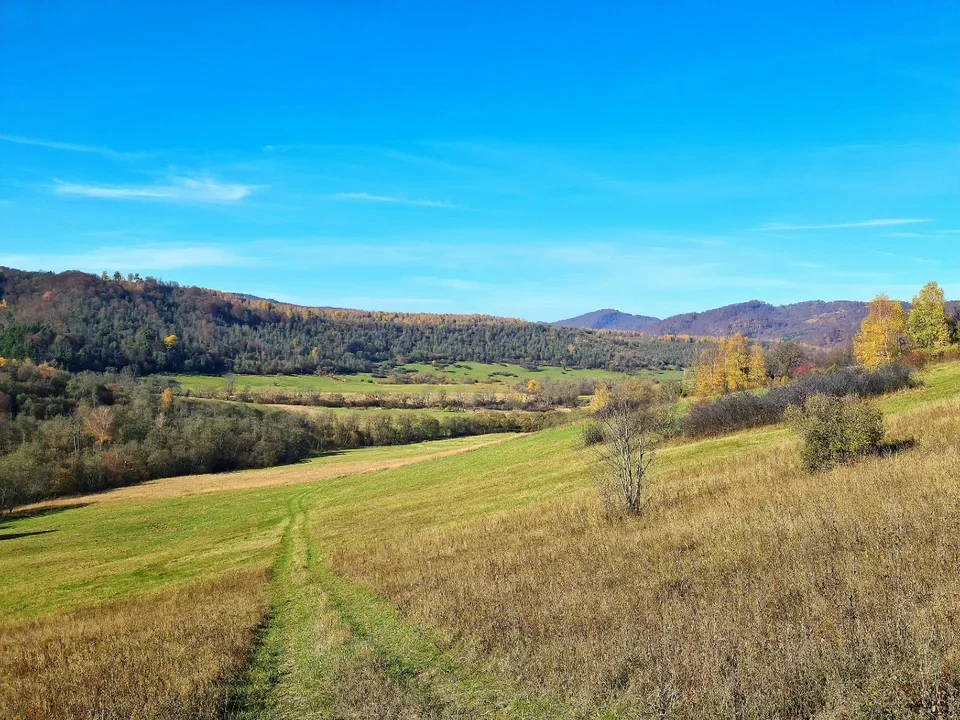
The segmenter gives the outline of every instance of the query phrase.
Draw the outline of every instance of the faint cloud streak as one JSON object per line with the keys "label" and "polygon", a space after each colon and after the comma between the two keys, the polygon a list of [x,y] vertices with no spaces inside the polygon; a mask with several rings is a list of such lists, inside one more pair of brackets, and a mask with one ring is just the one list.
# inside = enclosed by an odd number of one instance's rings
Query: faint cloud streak
{"label": "faint cloud streak", "polygon": [[329,195],[330,198],[338,200],[379,203],[423,207],[452,208],[456,206],[450,202],[425,199],[410,199],[400,196],[377,195],[364,192],[346,192],[342,193],[336,193]]}
{"label": "faint cloud streak", "polygon": [[109,157],[120,159],[133,159],[148,156],[143,153],[129,153],[121,152],[105,146],[93,146],[81,144],[47,140],[16,135],[0,134],[0,141],[17,144],[73,152],[98,154]]}
{"label": "faint cloud streak", "polygon": [[106,246],[92,249],[86,252],[59,254],[0,254],[0,265],[28,269],[37,269],[58,271],[75,270],[94,272],[117,269],[134,272],[149,271],[164,271],[203,267],[233,267],[252,266],[262,262],[259,258],[243,256],[215,245],[194,245],[179,243],[152,243],[133,246]]}
{"label": "faint cloud streak", "polygon": [[787,231],[833,229],[862,228],[896,226],[931,222],[931,219],[903,218],[883,218],[862,221],[826,224],[798,225],[782,223],[769,223],[758,228],[752,228],[752,230],[767,231]]}
{"label": "faint cloud streak", "polygon": [[195,203],[228,203],[240,201],[249,195],[260,186],[230,183],[223,183],[210,179],[197,179],[185,177],[175,177],[166,185],[157,184],[146,186],[122,185],[98,185],[73,183],[54,179],[54,191],[60,195],[105,199],[126,200],[138,200]]}

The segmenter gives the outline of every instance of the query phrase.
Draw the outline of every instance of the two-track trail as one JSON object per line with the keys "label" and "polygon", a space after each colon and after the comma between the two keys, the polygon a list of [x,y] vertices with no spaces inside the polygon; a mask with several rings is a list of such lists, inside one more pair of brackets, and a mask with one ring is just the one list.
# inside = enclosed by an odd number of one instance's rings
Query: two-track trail
{"label": "two-track trail", "polygon": [[530,718],[615,717],[614,712],[582,714],[566,704],[537,699],[492,672],[440,647],[420,628],[401,617],[395,609],[354,584],[335,575],[327,567],[310,532],[310,509],[314,491],[308,491],[291,500],[290,514],[272,579],[272,609],[251,664],[238,686],[227,717],[245,720],[277,720],[314,718]]}

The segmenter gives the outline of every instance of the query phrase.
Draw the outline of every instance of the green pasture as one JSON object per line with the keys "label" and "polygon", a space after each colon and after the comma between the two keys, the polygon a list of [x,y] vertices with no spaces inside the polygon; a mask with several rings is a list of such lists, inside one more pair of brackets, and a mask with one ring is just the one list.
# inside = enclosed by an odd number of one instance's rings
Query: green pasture
{"label": "green pasture", "polygon": [[[250,391],[254,393],[275,392],[307,392],[361,394],[382,392],[411,394],[443,392],[447,394],[485,392],[509,392],[519,383],[525,384],[531,380],[594,379],[613,383],[623,378],[625,374],[599,369],[574,369],[554,367],[542,367],[536,370],[526,369],[517,365],[465,362],[438,367],[428,364],[411,364],[403,367],[417,373],[448,377],[451,382],[440,384],[391,383],[389,378],[377,377],[369,373],[332,376],[304,375],[234,375],[234,392]],[[181,374],[173,376],[183,390],[194,391],[200,390],[223,391],[226,381],[223,376]],[[642,371],[635,374],[659,381],[681,378],[681,370],[663,370],[659,371]]]}

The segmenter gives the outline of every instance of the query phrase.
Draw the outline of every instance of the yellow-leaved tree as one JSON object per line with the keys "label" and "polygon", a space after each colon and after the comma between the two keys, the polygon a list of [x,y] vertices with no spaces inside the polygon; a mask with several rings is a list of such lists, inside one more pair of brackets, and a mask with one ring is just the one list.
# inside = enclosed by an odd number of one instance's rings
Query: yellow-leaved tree
{"label": "yellow-leaved tree", "polygon": [[695,385],[695,391],[698,396],[705,397],[723,393],[725,389],[725,376],[723,364],[723,357],[720,351],[719,345],[715,346],[709,346],[701,352],[695,371],[694,379]]}
{"label": "yellow-leaved tree", "polygon": [[755,388],[759,388],[764,387],[767,383],[766,358],[762,347],[757,342],[751,346],[750,350],[747,375],[750,387]]}
{"label": "yellow-leaved tree", "polygon": [[746,388],[748,384],[749,359],[746,339],[742,334],[738,333],[726,338],[725,357],[726,390],[731,392]]}
{"label": "yellow-leaved tree", "polygon": [[858,363],[868,368],[874,369],[897,361],[902,355],[905,343],[906,323],[906,314],[901,304],[897,301],[889,299],[886,295],[879,294],[868,305],[868,313],[862,322],[860,331],[855,335],[853,342],[855,357]]}
{"label": "yellow-leaved tree", "polygon": [[913,297],[913,307],[907,318],[907,331],[911,344],[915,348],[925,350],[935,350],[945,348],[950,343],[950,330],[946,315],[944,292],[936,282],[929,282],[920,290],[919,294]]}
{"label": "yellow-leaved tree", "polygon": [[610,392],[608,388],[605,384],[600,383],[596,385],[593,396],[590,403],[590,410],[593,412],[597,412],[602,410],[608,406],[610,402]]}
{"label": "yellow-leaved tree", "polygon": [[719,338],[716,346],[706,348],[701,354],[696,370],[695,378],[697,394],[705,397],[743,389],[751,387],[750,374],[750,354],[745,336],[738,333],[731,336]]}

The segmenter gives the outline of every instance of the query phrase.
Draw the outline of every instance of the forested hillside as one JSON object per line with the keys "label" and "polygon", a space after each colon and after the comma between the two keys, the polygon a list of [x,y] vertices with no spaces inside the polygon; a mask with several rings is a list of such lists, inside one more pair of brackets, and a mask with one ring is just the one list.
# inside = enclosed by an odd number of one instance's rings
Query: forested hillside
{"label": "forested hillside", "polygon": [[0,357],[54,361],[67,370],[96,370],[134,366],[142,372],[188,372],[293,373],[369,371],[396,363],[442,361],[505,362],[625,370],[693,365],[702,346],[692,339],[664,342],[629,334],[554,327],[548,324],[479,315],[409,314],[299,307],[135,276],[97,276],[79,272],[43,273],[1,268],[0,273]]}
{"label": "forested hillside", "polygon": [[687,313],[667,318],[648,328],[648,332],[663,334],[677,333],[704,336],[723,336],[739,332],[752,339],[765,340],[798,340],[810,345],[825,347],[850,342],[867,312],[867,303],[852,301],[808,301],[779,306],[756,300],[709,310],[701,313]]}

